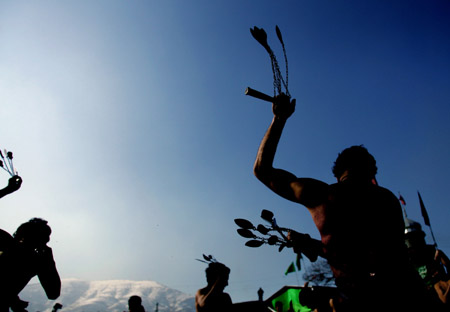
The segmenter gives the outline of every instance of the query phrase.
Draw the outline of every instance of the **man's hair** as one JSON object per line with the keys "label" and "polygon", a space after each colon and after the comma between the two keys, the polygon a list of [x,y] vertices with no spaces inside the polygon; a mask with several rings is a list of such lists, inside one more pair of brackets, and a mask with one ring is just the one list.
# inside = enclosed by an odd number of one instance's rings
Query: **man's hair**
{"label": "man's hair", "polygon": [[213,262],[211,263],[210,263],[205,271],[208,284],[213,283],[217,280],[218,277],[227,276],[229,275],[230,271],[230,269],[223,264],[218,262]]}
{"label": "man's hair", "polygon": [[138,305],[142,304],[142,300],[140,296],[134,295],[130,297],[128,301],[129,303],[130,305],[130,303],[133,304],[140,304]]}
{"label": "man's hair", "polygon": [[333,174],[336,178],[340,178],[346,170],[350,171],[354,173],[366,175],[370,177],[374,177],[377,172],[376,162],[373,156],[369,153],[367,149],[361,145],[359,146],[352,146],[348,148],[343,150],[338,156],[336,160],[332,169]]}
{"label": "man's hair", "polygon": [[145,310],[143,306],[142,305],[142,301],[141,297],[137,296],[138,295],[134,295],[130,297],[128,301],[129,311],[132,312],[145,312]]}
{"label": "man's hair", "polygon": [[23,238],[32,238],[39,241],[46,240],[47,243],[51,233],[51,228],[47,225],[48,221],[38,218],[33,218],[27,222],[20,225],[16,231],[13,235],[13,237],[19,240]]}

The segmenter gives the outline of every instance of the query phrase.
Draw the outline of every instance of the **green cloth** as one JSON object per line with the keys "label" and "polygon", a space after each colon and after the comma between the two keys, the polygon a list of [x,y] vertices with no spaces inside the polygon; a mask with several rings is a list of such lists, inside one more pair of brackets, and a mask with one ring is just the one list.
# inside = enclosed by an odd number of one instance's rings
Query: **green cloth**
{"label": "green cloth", "polygon": [[294,311],[297,312],[307,312],[312,311],[311,309],[307,307],[300,304],[299,299],[299,294],[301,290],[302,289],[289,288],[291,289],[286,290],[284,293],[272,300],[272,305],[275,310],[276,310],[276,306],[277,302],[281,302],[283,306],[282,312],[286,312],[289,310],[291,302],[292,302],[292,306]]}

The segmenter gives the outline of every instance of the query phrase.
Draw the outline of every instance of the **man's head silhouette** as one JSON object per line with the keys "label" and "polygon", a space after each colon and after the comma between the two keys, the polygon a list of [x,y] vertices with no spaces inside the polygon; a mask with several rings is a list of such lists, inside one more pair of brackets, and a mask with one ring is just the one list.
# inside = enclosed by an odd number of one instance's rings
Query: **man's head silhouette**
{"label": "man's head silhouette", "polygon": [[208,267],[206,270],[206,276],[208,285],[212,285],[217,281],[219,280],[221,284],[217,286],[220,286],[223,290],[228,284],[228,280],[230,272],[229,268],[223,264],[218,262],[213,262],[208,265]]}
{"label": "man's head silhouette", "polygon": [[41,248],[45,246],[49,242],[51,233],[51,229],[45,220],[38,218],[34,218],[29,221],[19,226],[13,236],[16,240],[20,242],[33,249],[37,248]]}
{"label": "man's head silhouette", "polygon": [[138,295],[134,295],[130,297],[128,301],[129,311],[132,312],[143,312],[144,310],[143,306],[142,305],[142,301],[141,297],[137,296]]}
{"label": "man's head silhouette", "polygon": [[346,171],[350,175],[363,178],[372,179],[374,178],[377,172],[376,162],[374,158],[368,151],[365,147],[361,146],[352,146],[340,152],[337,158],[332,169],[334,176],[338,179],[340,179]]}

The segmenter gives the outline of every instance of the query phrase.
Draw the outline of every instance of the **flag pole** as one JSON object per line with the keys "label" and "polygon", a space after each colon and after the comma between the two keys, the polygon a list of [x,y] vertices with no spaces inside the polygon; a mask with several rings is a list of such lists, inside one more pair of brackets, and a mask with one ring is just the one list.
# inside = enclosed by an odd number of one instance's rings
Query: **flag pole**
{"label": "flag pole", "polygon": [[430,224],[429,226],[430,230],[434,244],[435,248],[437,248],[437,244],[432,228]]}
{"label": "flag pole", "polygon": [[437,244],[431,225],[428,214],[425,207],[419,191],[418,190],[418,194],[421,211],[424,221],[424,222],[429,228],[431,233],[435,248],[437,248]]}
{"label": "flag pole", "polygon": [[404,199],[401,195],[399,191],[399,201],[400,201],[404,216],[405,220],[407,218],[406,205],[406,203]]}

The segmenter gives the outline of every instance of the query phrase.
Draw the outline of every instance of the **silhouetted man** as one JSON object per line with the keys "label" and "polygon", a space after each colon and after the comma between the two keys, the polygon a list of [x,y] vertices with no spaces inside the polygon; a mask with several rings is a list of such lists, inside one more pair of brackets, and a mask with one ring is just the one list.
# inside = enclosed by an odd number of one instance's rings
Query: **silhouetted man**
{"label": "silhouetted man", "polygon": [[17,297],[22,290],[34,276],[38,276],[41,284],[48,298],[54,300],[60,296],[61,282],[53,257],[52,249],[46,245],[50,241],[51,228],[47,225],[47,221],[38,218],[34,218],[29,221],[19,226],[13,236],[0,229],[0,312],[7,312],[11,306],[14,311],[23,310],[27,305]]}
{"label": "silhouetted man", "polygon": [[375,160],[362,146],[353,146],[340,153],[335,163],[333,171],[338,183],[330,185],[324,182],[310,178],[299,178],[287,171],[272,167],[278,143],[287,120],[295,111],[295,101],[284,95],[276,96],[272,107],[274,115],[273,119],[260,145],[254,167],[254,172],[257,178],[273,191],[284,198],[303,205],[308,209],[320,233],[324,255],[332,269],[337,286],[342,294],[334,304],[336,311],[414,311],[422,301],[417,288],[411,286],[417,283],[416,276],[410,274],[404,243],[404,225],[401,207],[396,197],[389,191],[375,184],[375,175],[377,171]]}
{"label": "silhouetted man", "polygon": [[142,305],[142,301],[141,297],[134,295],[129,298],[128,303],[129,308],[129,312],[145,312],[145,310],[143,306]]}
{"label": "silhouetted man", "polygon": [[214,312],[229,311],[232,306],[231,296],[223,291],[228,284],[230,269],[223,264],[218,262],[211,262],[206,270],[207,286],[197,291],[195,298],[196,312]]}
{"label": "silhouetted man", "polygon": [[22,181],[21,177],[20,177],[16,175],[16,176],[11,177],[8,182],[8,184],[5,188],[1,189],[0,190],[0,198],[1,198],[18,190],[20,187],[22,183]]}

